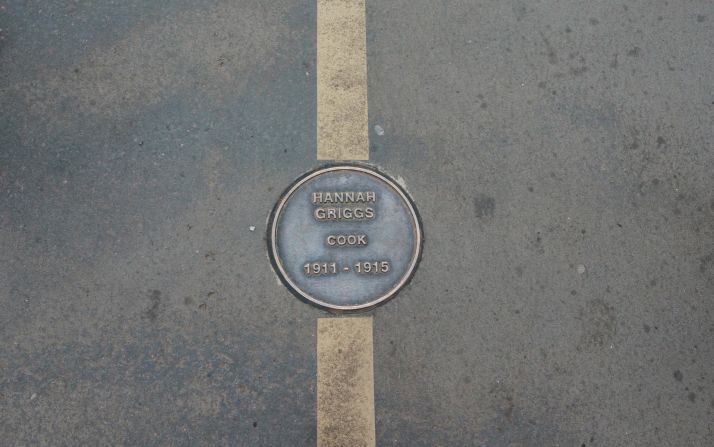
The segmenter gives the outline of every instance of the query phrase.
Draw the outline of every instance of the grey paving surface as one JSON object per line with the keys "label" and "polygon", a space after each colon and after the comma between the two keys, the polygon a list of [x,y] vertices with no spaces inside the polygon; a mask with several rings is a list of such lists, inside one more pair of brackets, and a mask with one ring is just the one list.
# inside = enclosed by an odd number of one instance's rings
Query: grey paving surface
{"label": "grey paving surface", "polygon": [[[405,180],[425,221],[426,249],[416,278],[396,299],[374,311],[378,442],[383,446],[713,446],[714,378],[714,144],[714,5],[709,1],[396,1],[368,3],[370,124],[383,126],[383,136],[372,133],[372,161]],[[0,444],[10,446],[197,445],[295,446],[315,444],[315,327],[323,313],[298,301],[277,282],[265,254],[265,220],[281,189],[315,164],[314,1],[0,1],[0,10]]]}

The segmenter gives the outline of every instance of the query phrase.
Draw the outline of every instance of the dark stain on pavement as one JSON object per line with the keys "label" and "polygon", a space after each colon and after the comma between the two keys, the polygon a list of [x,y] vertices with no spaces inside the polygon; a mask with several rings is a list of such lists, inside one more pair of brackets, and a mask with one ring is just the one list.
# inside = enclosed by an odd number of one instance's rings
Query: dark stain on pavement
{"label": "dark stain on pavement", "polygon": [[586,308],[581,314],[583,329],[580,342],[578,346],[578,351],[584,350],[590,348],[599,348],[609,345],[617,332],[616,319],[614,307],[601,298],[588,301]]}
{"label": "dark stain on pavement", "polygon": [[158,290],[152,290],[149,297],[150,301],[150,305],[146,312],[146,316],[152,323],[156,320],[158,316],[161,299],[161,292]]}
{"label": "dark stain on pavement", "polygon": [[474,198],[474,204],[476,217],[480,218],[492,217],[494,213],[495,209],[495,198],[486,195],[480,194]]}

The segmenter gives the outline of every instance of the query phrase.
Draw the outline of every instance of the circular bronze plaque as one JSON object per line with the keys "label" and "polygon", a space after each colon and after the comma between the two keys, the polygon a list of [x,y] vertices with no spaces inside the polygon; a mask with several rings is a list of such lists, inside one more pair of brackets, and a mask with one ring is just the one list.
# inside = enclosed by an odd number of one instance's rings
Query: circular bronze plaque
{"label": "circular bronze plaque", "polygon": [[403,189],[394,181],[373,169],[358,165],[342,165],[320,168],[303,176],[287,189],[272,212],[268,233],[269,251],[274,267],[285,284],[301,298],[319,306],[340,311],[367,309],[391,298],[408,282],[418,263],[422,247],[422,229],[414,204]]}

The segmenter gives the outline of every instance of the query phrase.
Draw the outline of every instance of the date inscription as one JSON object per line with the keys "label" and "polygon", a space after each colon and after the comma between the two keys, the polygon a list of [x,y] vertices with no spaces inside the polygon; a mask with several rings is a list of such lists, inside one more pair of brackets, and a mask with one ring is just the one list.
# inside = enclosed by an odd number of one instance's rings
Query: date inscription
{"label": "date inscription", "polygon": [[304,264],[303,269],[304,274],[310,277],[336,275],[343,273],[352,273],[360,275],[372,275],[387,274],[391,269],[390,261],[359,261],[350,266],[341,266],[334,262],[308,262]]}

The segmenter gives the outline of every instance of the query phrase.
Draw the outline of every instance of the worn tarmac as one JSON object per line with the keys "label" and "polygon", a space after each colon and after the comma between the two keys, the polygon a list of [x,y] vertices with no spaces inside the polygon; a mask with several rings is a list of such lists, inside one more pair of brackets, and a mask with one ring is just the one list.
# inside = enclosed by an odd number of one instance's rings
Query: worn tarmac
{"label": "worn tarmac", "polygon": [[[373,311],[377,440],[378,446],[714,446],[714,135],[714,4],[710,1],[616,0],[458,1],[367,1],[370,162],[405,182],[423,218],[426,238],[423,258],[413,281],[393,300]],[[300,302],[276,279],[266,253],[266,218],[283,188],[315,165],[315,0],[36,1],[0,0],[0,444],[10,446],[216,446],[315,446],[316,327],[324,312]]]}

